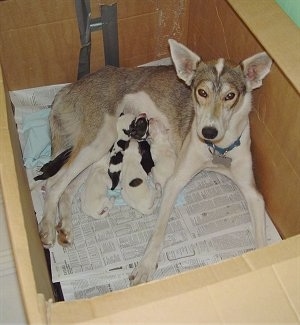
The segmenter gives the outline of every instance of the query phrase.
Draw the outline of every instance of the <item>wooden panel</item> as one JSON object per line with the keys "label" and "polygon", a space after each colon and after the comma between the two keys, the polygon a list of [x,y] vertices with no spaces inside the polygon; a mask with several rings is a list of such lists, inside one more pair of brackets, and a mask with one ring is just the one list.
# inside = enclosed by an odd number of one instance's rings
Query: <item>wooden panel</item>
{"label": "wooden panel", "polygon": [[[38,234],[36,218],[32,202],[27,176],[23,166],[22,155],[17,131],[7,91],[6,85],[3,80],[1,66],[0,69],[0,116],[1,120],[0,127],[0,188],[3,198],[5,212],[4,216],[6,219],[14,255],[14,260],[16,268],[24,306],[27,313],[27,319],[30,324],[45,324],[47,318],[40,314],[39,305],[37,299],[37,292],[43,292],[46,300],[54,298],[48,270],[45,259],[44,251]],[[1,294],[5,294],[2,290]]]}
{"label": "wooden panel", "polygon": [[18,29],[14,29],[0,34],[0,50],[3,68],[8,83],[9,89],[16,89],[29,88],[37,86],[58,83],[69,82],[76,79],[77,70],[76,68],[78,60],[78,51],[80,47],[79,37],[75,20],[63,21]]}
{"label": "wooden panel", "polygon": [[[56,0],[9,0],[0,2],[0,55],[3,68],[10,90],[34,87],[44,85],[76,81],[78,58],[80,48],[79,33],[73,0],[60,1]],[[120,57],[120,63],[124,66],[134,66],[164,57],[169,56],[167,40],[170,36],[186,43],[188,16],[188,6],[189,0],[161,0],[157,1],[147,0],[103,0],[100,4],[111,4],[117,2],[118,6],[118,18]],[[102,34],[100,30],[92,34],[91,71],[95,71],[104,65]],[[100,13],[98,0],[91,0],[92,17],[98,17]]]}
{"label": "wooden panel", "polygon": [[154,12],[160,9],[159,8],[157,1],[149,0],[117,0],[119,1],[113,0],[101,0],[101,2],[98,0],[91,0],[91,6],[92,16],[95,17],[99,16],[99,1],[101,5],[111,5],[117,2],[118,8],[118,18],[121,19],[132,17]]}
{"label": "wooden panel", "polygon": [[253,37],[248,37],[249,33],[247,28],[235,14],[231,10],[226,1],[222,1],[214,0],[210,1],[202,0],[190,0],[190,7],[189,29],[188,40],[188,44],[190,48],[198,53],[205,60],[213,58],[223,57],[237,63],[242,59],[263,50]]}
{"label": "wooden panel", "polygon": [[297,175],[294,168],[283,153],[281,149],[275,141],[272,134],[268,130],[266,126],[260,119],[256,113],[253,113],[251,117],[252,133],[252,150],[254,162],[254,170],[256,177],[256,182],[258,187],[263,194],[267,206],[267,210],[280,234],[286,238],[300,233],[300,205],[299,196],[300,182],[299,175]]}
{"label": "wooden panel", "polygon": [[39,25],[41,24],[45,24],[68,19],[72,19],[75,17],[74,2],[73,0],[63,0],[65,1],[57,0],[8,0],[0,2],[0,30],[1,32]]}

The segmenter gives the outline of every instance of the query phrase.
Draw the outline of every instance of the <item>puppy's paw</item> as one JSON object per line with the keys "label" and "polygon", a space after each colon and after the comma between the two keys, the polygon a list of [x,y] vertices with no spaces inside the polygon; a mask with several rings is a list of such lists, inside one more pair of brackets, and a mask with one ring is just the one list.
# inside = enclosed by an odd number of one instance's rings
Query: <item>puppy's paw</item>
{"label": "puppy's paw", "polygon": [[112,207],[113,207],[114,203],[114,198],[102,197],[99,203],[100,209],[98,211],[97,216],[93,217],[96,218],[105,217],[109,212]]}
{"label": "puppy's paw", "polygon": [[57,239],[59,244],[64,247],[67,247],[71,245],[73,241],[73,235],[72,226],[62,220],[61,220],[56,227],[57,235]]}
{"label": "puppy's paw", "polygon": [[131,287],[132,286],[136,285],[150,281],[158,266],[156,260],[155,261],[151,259],[143,258],[139,263],[134,269],[129,277]]}
{"label": "puppy's paw", "polygon": [[55,232],[55,228],[53,223],[46,220],[47,219],[42,219],[42,220],[39,224],[39,233],[41,241],[44,247],[44,248],[48,249],[52,247],[54,245],[55,241],[56,234]]}
{"label": "puppy's paw", "polygon": [[156,196],[154,197],[159,198],[162,196],[162,187],[160,183],[156,183],[155,186]]}
{"label": "puppy's paw", "polygon": [[92,202],[89,203],[91,204],[84,204],[82,207],[82,211],[87,215],[94,218],[95,219],[103,218],[104,217],[108,214],[114,203],[114,199],[113,198],[109,198],[105,196],[103,196]]}

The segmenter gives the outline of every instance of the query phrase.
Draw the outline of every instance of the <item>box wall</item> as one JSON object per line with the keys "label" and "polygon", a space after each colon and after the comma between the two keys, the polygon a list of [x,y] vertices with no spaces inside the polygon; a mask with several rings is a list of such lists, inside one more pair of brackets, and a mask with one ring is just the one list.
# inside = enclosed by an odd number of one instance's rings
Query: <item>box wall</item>
{"label": "box wall", "polygon": [[[300,232],[300,203],[299,199],[300,179],[300,167],[299,163],[300,155],[300,134],[299,130],[300,122],[300,97],[297,89],[300,76],[284,76],[291,70],[286,65],[286,61],[291,60],[297,52],[295,48],[288,49],[287,56],[284,60],[283,53],[277,53],[277,44],[281,41],[279,33],[272,33],[272,30],[266,31],[266,26],[259,27],[259,22],[264,19],[264,9],[258,6],[265,6],[266,2],[262,1],[244,11],[246,19],[249,13],[249,26],[243,24],[227,1],[190,0],[190,8],[188,46],[193,50],[201,55],[204,60],[214,57],[224,57],[236,63],[254,54],[265,50],[259,41],[259,36],[262,40],[267,32],[268,36],[266,49],[276,62],[272,67],[271,73],[264,80],[262,88],[254,91],[254,109],[251,115],[252,148],[254,164],[254,171],[258,187],[264,196],[266,203],[267,210],[281,234],[285,237],[290,237]],[[291,37],[300,38],[299,32],[284,14],[278,18],[280,11],[275,2],[269,0],[268,7],[272,15],[277,18],[280,25]],[[295,70],[299,69],[299,63],[294,59]],[[238,5],[238,9],[242,1],[234,1],[230,2]],[[250,26],[254,31],[253,35],[249,30]],[[249,2],[244,1],[243,9]],[[251,8],[255,8],[255,12],[250,12]],[[272,24],[268,29],[273,29]],[[292,58],[288,52],[292,52]]]}
{"label": "box wall", "polygon": [[[52,84],[76,81],[78,59],[80,47],[80,41],[75,10],[74,1],[32,0],[24,1],[9,0],[0,2],[0,56],[5,76],[10,90],[22,89]],[[187,33],[188,7],[189,0],[161,0],[157,1],[145,0],[104,0],[101,4],[118,3],[118,19],[120,62],[120,66],[134,66],[164,57],[169,56],[167,39],[172,37],[185,42]],[[102,35],[101,31],[92,32],[91,70],[92,72],[104,65]],[[99,1],[91,0],[91,10],[93,18],[100,16]]]}
{"label": "box wall", "polygon": [[[24,300],[30,323],[46,323],[47,314],[49,324],[75,323],[116,324],[150,322],[154,323],[163,322],[174,323],[178,321],[232,323],[247,320],[255,322],[299,322],[299,300],[296,295],[299,290],[299,266],[300,236],[294,237],[278,245],[212,266],[134,288],[87,300],[47,304],[40,292],[48,299],[51,295],[44,264],[38,251],[36,256],[30,251],[28,241],[33,236],[32,243],[35,247],[37,237],[32,220],[25,224],[27,216],[32,214],[32,207],[21,161],[12,115],[9,113],[9,131],[6,122],[7,117],[5,109],[8,104],[8,98],[1,92],[0,101],[1,151],[5,143],[5,151],[0,160],[1,183],[5,196],[6,210],[10,219],[10,229],[16,231],[12,238]],[[286,192],[268,187],[281,186],[283,182],[273,178],[279,178],[287,172],[296,169],[292,155],[283,145],[284,141],[278,144],[284,129],[277,133],[277,127],[271,115],[266,110],[270,105],[284,122],[287,114],[281,114],[277,102],[299,108],[299,94],[282,73],[282,67],[275,67],[261,90],[256,91],[255,101],[257,109],[252,115],[253,135],[253,150],[258,152],[255,156],[255,169],[260,189],[273,196],[267,199],[269,208],[274,209],[274,221],[281,220],[277,225],[284,228],[291,222],[297,222],[299,214],[293,215],[297,201],[292,200],[290,210],[286,215],[278,214],[279,207],[272,200],[284,194],[283,204],[287,197]],[[261,50],[260,45],[238,18],[227,3],[219,0],[214,1],[191,0],[190,20],[188,45],[205,58],[216,56],[226,56],[227,51],[231,58],[237,61]],[[245,36],[242,50],[232,34],[232,29]],[[216,13],[216,16],[209,19],[200,15],[211,3],[218,5],[217,10],[213,6],[206,14]],[[260,99],[269,97],[265,87],[274,93],[274,103],[265,103]],[[284,100],[276,95],[281,86],[286,88],[288,96]],[[295,194],[299,183],[294,183],[298,173],[291,184],[289,178],[284,191],[293,184]],[[293,126],[291,132],[298,130],[297,118],[292,117]],[[205,38],[211,35],[209,29],[215,32],[214,41]],[[222,33],[223,27],[229,38],[225,39]],[[33,80],[41,82],[45,80],[38,76]],[[271,155],[272,160],[266,163],[267,155]],[[209,22],[209,26],[201,26],[205,20]],[[250,286],[252,293],[244,296]],[[48,1],[40,0],[42,7]],[[0,17],[2,14],[2,3],[0,3]],[[130,5],[126,14],[131,15]],[[15,74],[11,82],[18,80]],[[296,138],[296,152],[299,143]],[[293,229],[285,231],[290,235]],[[228,289],[230,289],[230,299],[228,299]],[[200,40],[202,36],[205,46]],[[271,174],[269,163],[273,169]],[[212,22],[219,23],[216,27]],[[292,189],[288,196],[293,195]],[[5,3],[15,3],[9,0]],[[229,44],[234,49],[228,49]],[[269,178],[264,175],[267,171]],[[198,7],[198,2],[203,4]],[[269,85],[274,84],[274,89]]]}
{"label": "box wall", "polygon": [[[284,324],[290,322],[296,324],[299,320],[297,291],[300,287],[298,272],[300,265],[299,251],[300,245],[300,235],[279,244],[229,260],[219,264],[198,269],[128,289],[115,292],[99,297],[77,301],[51,304],[51,324],[69,323],[90,324],[139,324],[143,323],[156,324],[164,323],[177,324],[191,323],[196,324],[214,324],[253,323]],[[295,281],[294,289],[291,285],[291,281],[275,271],[283,266],[287,266],[293,274]]]}
{"label": "box wall", "polygon": [[0,127],[0,184],[4,202],[4,209],[10,236],[22,297],[27,316],[30,322],[41,322],[45,317],[40,313],[37,292],[42,292],[47,298],[53,298],[52,289],[44,254],[38,234],[36,219],[29,190],[27,177],[23,165],[20,146],[17,132],[7,91],[2,78],[2,71],[0,66]]}

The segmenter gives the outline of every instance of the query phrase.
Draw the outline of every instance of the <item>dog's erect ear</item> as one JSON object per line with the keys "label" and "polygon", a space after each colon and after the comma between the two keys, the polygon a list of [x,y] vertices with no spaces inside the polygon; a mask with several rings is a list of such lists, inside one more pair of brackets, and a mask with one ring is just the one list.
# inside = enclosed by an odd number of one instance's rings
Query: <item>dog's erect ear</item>
{"label": "dog's erect ear", "polygon": [[244,73],[245,76],[250,85],[251,89],[259,88],[262,84],[262,81],[266,75],[270,72],[271,64],[272,66],[272,61],[270,57],[264,52],[261,52],[247,59],[242,62],[242,66]]}
{"label": "dog's erect ear", "polygon": [[194,77],[195,71],[199,62],[201,61],[200,57],[183,45],[172,39],[169,39],[170,50],[172,59],[175,66],[178,77],[184,81],[188,85],[190,85]]}

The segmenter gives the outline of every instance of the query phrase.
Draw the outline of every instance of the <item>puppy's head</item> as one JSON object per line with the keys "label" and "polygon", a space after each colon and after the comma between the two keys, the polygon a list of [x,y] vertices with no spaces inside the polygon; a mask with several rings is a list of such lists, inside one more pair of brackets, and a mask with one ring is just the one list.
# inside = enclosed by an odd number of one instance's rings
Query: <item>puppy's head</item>
{"label": "puppy's head", "polygon": [[137,140],[146,140],[149,135],[149,122],[147,118],[145,113],[141,113],[134,119],[130,125],[129,129],[131,137]]}
{"label": "puppy's head", "polygon": [[130,136],[130,126],[135,117],[133,114],[121,114],[117,122],[117,127],[118,137],[126,141],[129,140]]}

